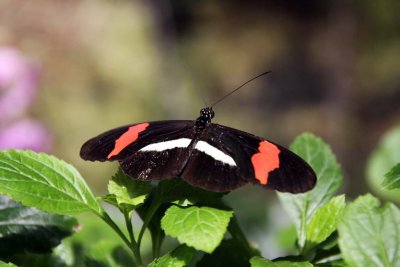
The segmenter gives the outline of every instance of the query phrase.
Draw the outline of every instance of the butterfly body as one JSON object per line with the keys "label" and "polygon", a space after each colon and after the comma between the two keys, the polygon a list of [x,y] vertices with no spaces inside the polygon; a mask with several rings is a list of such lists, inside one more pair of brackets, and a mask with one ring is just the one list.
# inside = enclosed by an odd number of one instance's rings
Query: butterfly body
{"label": "butterfly body", "polygon": [[159,180],[180,177],[187,182],[195,186],[208,190],[222,192],[237,188],[247,183],[257,184],[267,189],[274,189],[279,191],[297,193],[308,191],[314,187],[316,180],[315,174],[310,166],[301,158],[287,149],[257,136],[235,129],[210,122],[215,115],[211,107],[207,107],[200,110],[200,115],[195,121],[185,120],[178,120],[145,122],[121,127],[111,130],[89,140],[81,147],[81,157],[86,160],[110,161],[118,160],[124,172],[135,179],[146,180]]}

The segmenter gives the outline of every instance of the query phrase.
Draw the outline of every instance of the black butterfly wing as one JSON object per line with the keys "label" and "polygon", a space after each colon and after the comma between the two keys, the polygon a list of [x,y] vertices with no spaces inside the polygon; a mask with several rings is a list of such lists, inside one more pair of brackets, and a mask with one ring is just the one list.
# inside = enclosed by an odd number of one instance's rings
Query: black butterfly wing
{"label": "black butterfly wing", "polygon": [[296,155],[285,148],[251,134],[217,124],[209,124],[200,137],[194,148],[188,148],[194,137],[194,121],[155,121],[124,126],[106,132],[86,142],[81,148],[81,157],[86,160],[98,161],[115,160],[119,161],[124,172],[134,178],[146,180],[174,178],[179,175],[188,182],[196,186],[213,191],[226,191],[234,189],[249,182],[280,191],[296,193],[308,191],[314,186],[316,179],[314,172],[306,162]]}
{"label": "black butterfly wing", "polygon": [[237,166],[225,163],[219,160],[217,160],[212,156],[196,149],[194,149],[187,165],[181,175],[181,178],[190,184],[197,187],[212,191],[221,192],[229,191],[244,185],[249,182],[244,175],[243,177],[240,172],[237,171]]}
{"label": "black butterfly wing", "polygon": [[261,138],[239,130],[216,124],[210,124],[205,130],[202,135],[199,142],[202,141],[208,145],[203,145],[204,149],[195,149],[182,175],[183,179],[194,185],[210,190],[217,191],[225,191],[234,189],[248,182],[254,183],[268,189],[272,189],[284,192],[298,193],[307,191],[313,188],[316,182],[316,177],[314,172],[310,166],[302,159],[294,153],[283,147]]}
{"label": "black butterfly wing", "polygon": [[118,160],[124,172],[128,175],[136,179],[147,180],[174,178],[178,175],[187,160],[189,156],[187,147],[193,138],[193,132],[194,121],[170,120],[172,121],[161,121],[140,123],[121,127],[111,130],[91,139],[84,144],[81,149],[81,157],[86,160],[96,160],[100,161],[113,160]]}
{"label": "black butterfly wing", "polygon": [[104,161],[123,160],[129,157],[142,148],[150,144],[168,141],[183,138],[193,139],[193,128],[194,122],[187,120],[171,120],[169,121],[162,121],[146,122],[128,125],[113,129],[99,135],[85,142],[81,148],[80,155],[83,159],[93,161]]}

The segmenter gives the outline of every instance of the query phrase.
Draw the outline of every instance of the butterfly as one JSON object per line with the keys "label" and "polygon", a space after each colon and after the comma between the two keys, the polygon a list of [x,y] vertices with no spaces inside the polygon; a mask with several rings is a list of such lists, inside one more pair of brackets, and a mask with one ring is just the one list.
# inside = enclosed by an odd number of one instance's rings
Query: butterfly
{"label": "butterfly", "polygon": [[80,155],[84,160],[95,161],[118,161],[123,171],[132,178],[142,180],[161,180],[179,177],[191,185],[215,192],[226,192],[250,183],[261,186],[266,189],[271,189],[283,192],[300,193],[310,190],[315,186],[316,176],[312,168],[300,157],[286,148],[268,140],[240,130],[217,124],[211,122],[215,114],[211,105],[201,109],[199,117],[195,120],[172,120],[144,122],[124,126],[107,131],[87,141],[81,148]]}

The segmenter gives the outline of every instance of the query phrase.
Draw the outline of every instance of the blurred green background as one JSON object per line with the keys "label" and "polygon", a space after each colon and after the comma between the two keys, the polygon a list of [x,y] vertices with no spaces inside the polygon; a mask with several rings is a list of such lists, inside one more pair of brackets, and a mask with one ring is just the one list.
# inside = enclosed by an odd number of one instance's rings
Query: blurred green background
{"label": "blurred green background", "polygon": [[[34,1],[12,0],[0,0],[0,45],[17,48],[25,56],[40,66],[41,77],[38,95],[28,115],[42,120],[53,135],[52,153],[76,166],[96,193],[104,194],[109,177],[116,171],[116,164],[83,162],[79,157],[79,150],[84,141],[110,128],[135,122],[170,119],[195,119],[204,105],[202,96],[209,104],[250,78],[267,70],[273,70],[272,74],[259,79],[215,107],[215,122],[256,134],[286,146],[301,132],[308,131],[320,136],[331,145],[345,173],[344,192],[353,197],[370,190],[365,179],[365,171],[368,158],[385,131],[400,123],[400,2],[396,0],[376,1],[371,0],[327,1],[298,0],[230,1],[162,1],[38,0]],[[282,212],[280,207],[270,204],[276,201],[275,194],[248,185],[228,196],[243,225],[256,236],[262,233],[264,239],[273,237],[265,231],[265,224],[269,224],[269,231],[274,231],[273,222],[267,220],[266,210],[279,217]]]}

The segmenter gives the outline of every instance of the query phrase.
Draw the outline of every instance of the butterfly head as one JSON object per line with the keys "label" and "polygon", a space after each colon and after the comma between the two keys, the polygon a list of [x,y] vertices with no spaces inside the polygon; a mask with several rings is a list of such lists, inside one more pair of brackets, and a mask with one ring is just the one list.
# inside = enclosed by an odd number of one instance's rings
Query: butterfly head
{"label": "butterfly head", "polygon": [[195,131],[198,133],[202,132],[204,129],[211,121],[214,116],[214,112],[211,107],[207,107],[202,109],[201,108],[200,115],[196,120],[195,125]]}
{"label": "butterfly head", "polygon": [[206,122],[210,122],[213,119],[214,115],[215,115],[213,109],[212,111],[212,107],[207,107],[202,109],[201,108],[200,114],[200,118],[203,118],[201,119],[208,121]]}

